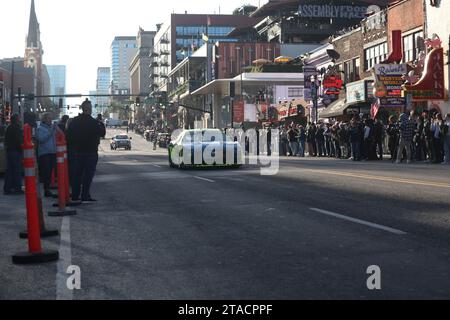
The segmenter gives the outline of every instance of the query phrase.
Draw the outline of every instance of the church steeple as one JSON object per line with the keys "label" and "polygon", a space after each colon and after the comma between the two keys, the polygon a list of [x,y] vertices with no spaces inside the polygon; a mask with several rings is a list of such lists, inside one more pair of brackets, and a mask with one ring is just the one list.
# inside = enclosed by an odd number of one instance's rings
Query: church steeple
{"label": "church steeple", "polygon": [[40,38],[40,29],[35,10],[35,5],[34,0],[31,0],[31,5],[29,22],[29,26],[27,38],[27,42],[26,46],[29,48],[39,48],[41,47]]}

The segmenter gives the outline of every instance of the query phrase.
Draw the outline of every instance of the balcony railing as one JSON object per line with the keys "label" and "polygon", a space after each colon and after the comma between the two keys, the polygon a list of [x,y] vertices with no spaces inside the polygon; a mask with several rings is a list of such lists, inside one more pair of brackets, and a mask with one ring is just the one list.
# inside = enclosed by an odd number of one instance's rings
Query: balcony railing
{"label": "balcony railing", "polygon": [[159,41],[163,44],[170,44],[170,43],[169,39],[165,38],[164,38]]}
{"label": "balcony railing", "polygon": [[169,98],[172,99],[178,96],[188,92],[190,93],[193,92],[201,87],[205,84],[205,81],[199,80],[189,80],[178,86],[172,91],[169,94]]}
{"label": "balcony railing", "polygon": [[163,55],[170,55],[170,52],[167,50],[161,50],[160,54]]}
{"label": "balcony railing", "polygon": [[159,55],[156,51],[152,51],[150,55],[150,57],[159,57]]}

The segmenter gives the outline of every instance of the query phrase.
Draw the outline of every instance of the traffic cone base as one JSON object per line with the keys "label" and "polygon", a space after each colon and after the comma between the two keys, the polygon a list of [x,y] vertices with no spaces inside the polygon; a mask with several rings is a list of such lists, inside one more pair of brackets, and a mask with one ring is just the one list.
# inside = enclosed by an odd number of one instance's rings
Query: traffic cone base
{"label": "traffic cone base", "polygon": [[50,217],[58,217],[73,216],[77,215],[77,212],[74,210],[63,210],[65,211],[61,211],[49,212],[48,215]]}
{"label": "traffic cone base", "polygon": [[27,265],[45,263],[53,262],[58,260],[59,258],[59,252],[57,251],[43,251],[40,253],[28,253],[30,252],[19,253],[13,256],[12,259],[13,264],[20,265]]}
{"label": "traffic cone base", "polygon": [[68,207],[74,207],[81,206],[83,204],[82,201],[72,201],[68,203],[65,205]]}
{"label": "traffic cone base", "polygon": [[[82,201],[77,201],[79,202],[70,202],[65,204],[66,207],[75,207],[80,206],[82,205]],[[59,205],[60,204],[57,203],[53,204],[53,207],[59,207]]]}
{"label": "traffic cone base", "polygon": [[[60,235],[59,231],[57,230],[44,230],[46,231],[41,231],[40,236],[41,234],[41,238],[45,238],[56,237]],[[20,232],[19,235],[20,239],[28,239],[28,232],[26,231],[22,231],[24,232]]]}

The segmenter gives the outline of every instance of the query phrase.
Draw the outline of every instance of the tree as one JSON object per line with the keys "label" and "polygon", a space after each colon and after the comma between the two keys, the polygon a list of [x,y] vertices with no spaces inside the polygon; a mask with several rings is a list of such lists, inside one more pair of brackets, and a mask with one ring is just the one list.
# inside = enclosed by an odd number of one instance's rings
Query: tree
{"label": "tree", "polygon": [[233,15],[245,15],[249,16],[258,9],[257,7],[250,4],[245,4],[242,6],[237,8],[233,11]]}

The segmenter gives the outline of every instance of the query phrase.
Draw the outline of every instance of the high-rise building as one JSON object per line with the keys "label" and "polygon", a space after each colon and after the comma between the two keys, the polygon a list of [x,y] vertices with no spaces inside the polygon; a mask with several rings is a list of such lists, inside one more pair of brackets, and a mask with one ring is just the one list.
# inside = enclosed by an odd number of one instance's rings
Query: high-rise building
{"label": "high-rise building", "polygon": [[[105,95],[109,94],[109,92],[111,81],[111,68],[107,67],[99,67],[97,71],[97,75],[96,92],[99,95]],[[98,106],[103,107],[109,105],[109,98],[107,97],[97,97],[96,102]]]}
{"label": "high-rise building", "polygon": [[[46,65],[50,80],[50,95],[66,95],[66,66],[62,65]],[[51,99],[55,105],[59,105],[59,96]],[[66,100],[67,99],[63,98],[63,106],[66,106]]]}
{"label": "high-rise building", "polygon": [[97,91],[89,91],[89,95],[90,95],[89,99],[91,102],[93,107],[92,114],[93,117],[96,117],[99,112],[98,98],[96,97],[97,93]]}
{"label": "high-rise building", "polygon": [[111,55],[112,59],[111,76],[111,93],[116,93],[120,94],[129,93],[130,89],[130,74],[129,67],[137,51],[137,46],[136,37],[131,37],[127,36],[125,37],[115,37],[111,45]]}
{"label": "high-rise building", "polygon": [[151,55],[152,57],[152,68],[151,75],[154,79],[154,83],[151,91],[167,92],[168,74],[179,63],[203,45],[207,41],[211,43],[219,42],[234,42],[238,40],[228,35],[234,28],[243,28],[252,26],[258,22],[258,20],[244,15],[214,15],[192,14],[172,14],[168,22],[158,26],[158,30],[155,39],[154,50]]}
{"label": "high-rise building", "polygon": [[153,49],[154,43],[155,31],[145,31],[140,27],[137,38],[137,42],[138,50],[131,63],[129,67],[130,75],[130,94],[137,94],[148,95],[150,92],[150,87],[153,78],[150,77],[150,68],[151,60],[150,55]]}

